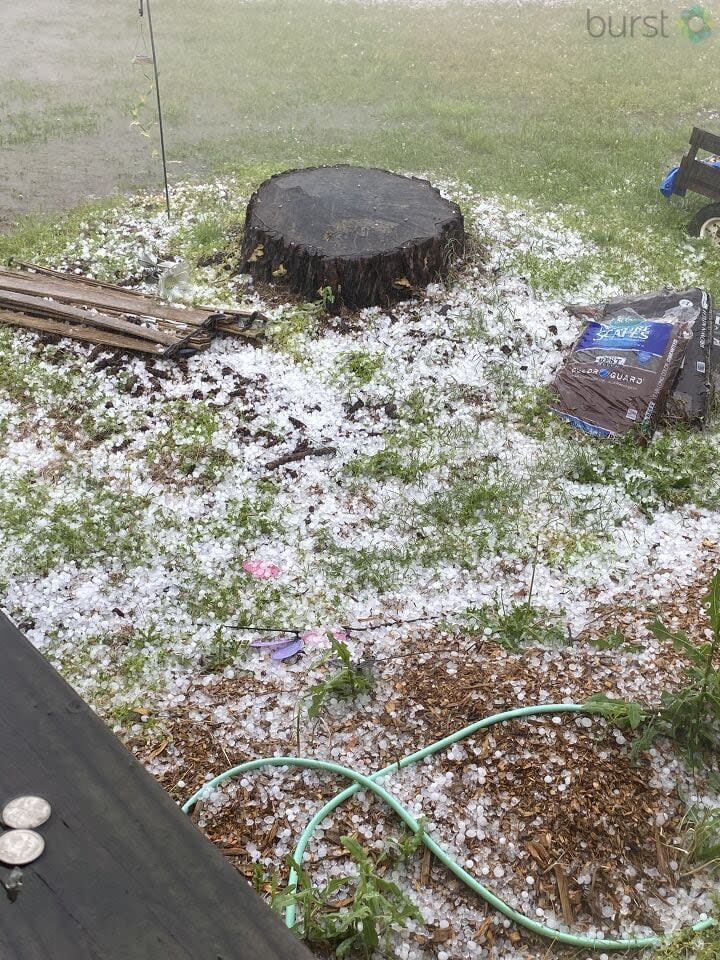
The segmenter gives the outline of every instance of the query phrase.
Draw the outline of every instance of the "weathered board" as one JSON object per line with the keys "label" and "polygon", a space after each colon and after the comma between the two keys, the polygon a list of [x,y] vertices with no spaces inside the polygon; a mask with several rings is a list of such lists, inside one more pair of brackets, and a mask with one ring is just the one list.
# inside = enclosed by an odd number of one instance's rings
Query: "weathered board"
{"label": "weathered board", "polygon": [[218,307],[185,308],[120,287],[28,264],[19,264],[25,271],[0,269],[0,323],[20,327],[53,336],[61,336],[129,351],[171,357],[206,349],[218,332],[253,339],[262,334],[265,318],[253,309]]}
{"label": "weathered board", "polygon": [[[311,953],[294,937],[113,734],[7,618],[0,613],[0,806],[19,794],[38,794],[49,800],[54,810],[49,821],[38,829],[46,841],[45,854],[24,869],[24,886],[13,903],[0,886],[0,959],[5,960],[311,960]],[[0,865],[0,879],[6,880],[10,871]]]}
{"label": "weathered board", "polygon": [[242,250],[243,267],[259,279],[284,281],[309,299],[318,300],[321,289],[331,288],[334,301],[354,308],[386,303],[409,296],[414,290],[446,276],[464,250],[464,219],[459,207],[445,198],[426,180],[398,175],[381,169],[339,165],[288,171],[272,177],[259,187],[248,204]]}

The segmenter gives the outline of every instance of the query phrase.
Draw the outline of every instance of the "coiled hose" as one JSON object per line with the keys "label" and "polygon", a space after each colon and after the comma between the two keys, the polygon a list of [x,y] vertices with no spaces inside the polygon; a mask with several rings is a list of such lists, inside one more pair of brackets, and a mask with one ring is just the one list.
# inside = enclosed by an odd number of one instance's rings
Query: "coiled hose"
{"label": "coiled hose", "polygon": [[[354,783],[334,797],[314,815],[303,832],[294,852],[295,863],[301,865],[307,847],[315,831],[327,816],[346,800],[362,789],[371,791],[389,806],[414,834],[420,834],[423,843],[448,869],[499,912],[521,927],[556,942],[589,949],[618,950],[639,949],[657,946],[664,940],[658,936],[615,940],[589,937],[553,929],[517,911],[494,894],[461,866],[435,841],[423,831],[413,815],[376,781],[394,772],[419,762],[486,728],[510,720],[547,714],[591,712],[576,704],[549,704],[523,707],[486,717],[368,776],[332,762],[291,756],[264,758],[247,762],[229,769],[212,779],[196,792],[182,807],[183,812],[189,813],[198,801],[204,798],[215,788],[229,779],[267,767],[299,767],[303,769],[324,770],[344,777]],[[287,928],[295,927],[296,907],[294,903],[287,907],[285,917]],[[691,930],[698,932],[708,929],[716,923],[711,917],[692,925]],[[291,870],[287,889],[296,890],[298,878],[296,870]]]}

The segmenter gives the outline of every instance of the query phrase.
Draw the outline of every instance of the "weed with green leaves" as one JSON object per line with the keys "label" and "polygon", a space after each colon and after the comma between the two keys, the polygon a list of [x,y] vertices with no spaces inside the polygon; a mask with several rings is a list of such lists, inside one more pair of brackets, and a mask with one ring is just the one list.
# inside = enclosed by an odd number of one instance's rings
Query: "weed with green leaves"
{"label": "weed with green leaves", "polygon": [[532,570],[526,598],[524,602],[506,607],[501,595],[496,602],[465,610],[462,627],[465,634],[482,636],[495,641],[509,651],[516,652],[527,646],[543,646],[556,647],[565,643],[569,639],[561,616],[543,608],[534,606],[532,602],[540,547],[539,535],[536,539]]}
{"label": "weed with green leaves", "polygon": [[688,846],[688,858],[691,863],[702,864],[711,867],[715,872],[720,871],[720,807],[705,808],[697,804],[693,804],[689,807],[684,816],[683,823],[689,841]]}
{"label": "weed with green leaves", "polygon": [[713,576],[709,592],[704,599],[712,630],[711,639],[698,645],[692,643],[684,631],[670,631],[659,618],[648,626],[651,631],[660,641],[671,641],[676,650],[684,654],[688,662],[685,668],[685,685],[675,692],[663,692],[659,708],[655,708],[598,694],[590,698],[584,705],[589,712],[600,714],[619,724],[628,723],[632,729],[644,728],[633,744],[633,757],[647,749],[657,737],[666,736],[680,746],[690,767],[711,767],[716,764],[720,742],[720,668],[716,663],[720,650],[720,569]]}
{"label": "weed with green leaves", "polygon": [[533,605],[528,601],[506,607],[502,599],[497,603],[493,603],[477,608],[470,608],[465,611],[462,628],[467,635],[483,635],[499,644],[509,651],[516,652],[527,646],[545,646],[556,647],[565,643],[568,638],[560,616],[545,609]]}
{"label": "weed with green leaves", "polygon": [[311,687],[298,704],[296,722],[296,737],[298,754],[300,754],[300,730],[304,704],[307,704],[307,716],[311,719],[317,719],[327,707],[327,702],[331,699],[349,700],[354,701],[364,694],[371,692],[374,686],[371,664],[367,661],[357,663],[353,661],[351,652],[346,642],[329,632],[330,649],[315,666],[325,665],[334,655],[339,661],[339,669]]}
{"label": "weed with green leaves", "polygon": [[247,650],[247,642],[240,637],[227,635],[222,628],[218,628],[214,633],[207,651],[202,655],[201,662],[202,669],[206,673],[217,673],[233,665]]}
{"label": "weed with green leaves", "polygon": [[596,649],[604,651],[615,651],[638,652],[644,648],[640,645],[631,643],[619,628],[615,628],[604,636],[600,637],[593,637],[588,640],[589,644]]}
{"label": "weed with green leaves", "polygon": [[[390,956],[391,935],[394,928],[403,928],[409,919],[422,924],[423,918],[418,909],[401,889],[381,874],[388,857],[387,852],[382,853],[376,860],[372,860],[354,837],[345,836],[340,839],[341,846],[351,855],[358,875],[335,877],[319,889],[315,887],[306,871],[291,859],[288,863],[295,869],[298,879],[296,889],[287,891],[273,898],[273,908],[282,912],[290,903],[299,906],[303,916],[295,929],[307,943],[334,948],[336,957],[360,956],[369,957],[382,950],[385,956]],[[341,892],[346,895],[338,901],[338,896]]]}
{"label": "weed with green leaves", "polygon": [[384,357],[382,353],[372,353],[366,350],[353,350],[340,355],[338,359],[338,371],[340,375],[347,378],[351,386],[358,387],[365,386],[371,382],[377,373],[384,365]]}

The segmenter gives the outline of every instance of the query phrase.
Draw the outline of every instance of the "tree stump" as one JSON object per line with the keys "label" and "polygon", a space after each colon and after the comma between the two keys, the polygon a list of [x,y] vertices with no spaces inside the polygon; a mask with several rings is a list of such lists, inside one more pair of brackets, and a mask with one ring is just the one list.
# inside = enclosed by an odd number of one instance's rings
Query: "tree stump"
{"label": "tree stump", "polygon": [[287,171],[265,181],[253,195],[248,206],[242,250],[243,270],[264,281],[281,280],[308,299],[317,300],[323,288],[331,288],[336,302],[352,307],[383,305],[409,295],[413,289],[443,278],[464,249],[464,220],[458,205],[442,198],[438,190],[425,180],[401,176],[381,169],[340,165]]}

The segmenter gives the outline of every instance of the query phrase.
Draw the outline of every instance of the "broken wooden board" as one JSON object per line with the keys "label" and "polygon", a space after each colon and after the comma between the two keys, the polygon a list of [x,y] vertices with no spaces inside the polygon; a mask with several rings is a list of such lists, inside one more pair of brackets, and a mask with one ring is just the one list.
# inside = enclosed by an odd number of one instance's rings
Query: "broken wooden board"
{"label": "broken wooden board", "polygon": [[[107,315],[86,307],[76,307],[35,296],[0,290],[0,306],[7,312],[21,312],[63,321],[70,325],[75,324],[103,329],[149,341],[169,347],[176,343],[177,337],[158,329]],[[190,328],[185,328],[184,334],[190,333]]]}
{"label": "broken wooden board", "polygon": [[38,333],[44,333],[59,337],[65,337],[114,349],[151,354],[161,357],[166,356],[166,349],[163,345],[111,333],[105,330],[97,329],[46,318],[40,318],[21,313],[0,310],[0,324],[16,326]]}
{"label": "broken wooden board", "polygon": [[18,264],[23,270],[0,269],[0,323],[124,350],[169,357],[196,352],[207,348],[216,335],[225,334],[254,339],[262,334],[265,318],[256,311],[241,308],[185,307],[169,304],[156,298],[114,285],[27,264]]}

